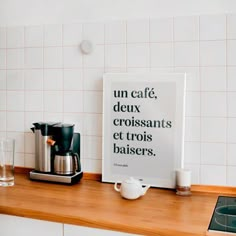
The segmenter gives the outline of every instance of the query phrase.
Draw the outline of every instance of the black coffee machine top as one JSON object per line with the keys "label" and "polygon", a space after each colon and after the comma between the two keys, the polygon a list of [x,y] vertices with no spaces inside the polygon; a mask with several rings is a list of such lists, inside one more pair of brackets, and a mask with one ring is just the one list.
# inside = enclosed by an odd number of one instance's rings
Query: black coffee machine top
{"label": "black coffee machine top", "polygon": [[46,122],[48,123],[42,122],[35,122],[37,123],[33,123],[34,127],[30,129],[34,132],[36,131],[34,130],[39,130],[41,131],[41,135],[44,136],[49,136],[53,134],[53,127],[58,124],[60,123],[56,122],[58,123],[52,122]]}
{"label": "black coffee machine top", "polygon": [[55,148],[56,152],[65,152],[69,150],[71,146],[73,136],[74,132],[74,124],[70,124],[61,123],[54,125],[53,126],[53,133],[52,135],[55,142]]}

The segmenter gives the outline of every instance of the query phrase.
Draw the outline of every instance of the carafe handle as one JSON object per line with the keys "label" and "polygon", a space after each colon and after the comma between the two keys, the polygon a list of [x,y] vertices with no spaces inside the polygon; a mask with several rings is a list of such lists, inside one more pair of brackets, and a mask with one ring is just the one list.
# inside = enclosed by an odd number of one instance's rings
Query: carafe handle
{"label": "carafe handle", "polygon": [[80,172],[81,170],[80,158],[78,154],[77,153],[73,153],[73,155],[75,166],[74,171],[76,172]]}

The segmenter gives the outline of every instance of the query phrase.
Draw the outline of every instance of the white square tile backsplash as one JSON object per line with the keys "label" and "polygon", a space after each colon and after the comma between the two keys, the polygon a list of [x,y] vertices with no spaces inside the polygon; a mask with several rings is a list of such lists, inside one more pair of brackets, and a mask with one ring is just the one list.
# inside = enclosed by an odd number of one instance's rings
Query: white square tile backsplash
{"label": "white square tile backsplash", "polygon": [[226,15],[202,15],[204,16],[200,16],[200,40],[217,40],[226,39]]}
{"label": "white square tile backsplash", "polygon": [[177,41],[195,41],[199,40],[199,17],[197,16],[179,16],[181,17],[176,17],[174,20],[174,40]]}
{"label": "white square tile backsplash", "polygon": [[22,26],[18,27],[8,27],[7,30],[7,39],[6,44],[7,42],[7,48],[20,48],[24,47],[24,27],[20,27]]}
{"label": "white square tile backsplash", "polygon": [[4,27],[0,27],[0,48],[6,48],[6,28]]}
{"label": "white square tile backsplash", "polygon": [[7,53],[6,57],[8,59],[6,60],[7,64],[6,65],[7,69],[23,69],[24,67],[24,49],[20,48],[16,48],[18,49],[9,49],[8,48]]}
{"label": "white square tile backsplash", "polygon": [[0,49],[0,69],[6,69],[6,49]]}
{"label": "white square tile backsplash", "polygon": [[28,26],[26,27],[25,28],[25,32],[24,37],[25,47],[43,47],[43,42],[44,30],[43,26]]}
{"label": "white square tile backsplash", "polygon": [[161,18],[159,19],[150,19],[150,42],[173,42],[173,18],[167,18],[161,19]]}
{"label": "white square tile backsplash", "polygon": [[[82,134],[82,163],[84,172],[96,172],[101,173],[102,163],[102,78],[103,72],[187,72],[186,128],[185,133],[185,165],[192,170],[192,182],[196,184],[231,185],[236,186],[235,178],[236,158],[236,110],[235,106],[236,96],[236,15],[205,15],[201,16],[183,16],[179,17],[120,20],[101,22],[92,22],[68,23],[61,25],[47,25],[4,27],[0,27],[0,135],[17,138],[17,145],[16,166],[34,167],[34,140],[30,128],[35,121],[62,121],[76,124],[74,129]],[[82,54],[79,45],[82,40],[90,40],[93,45],[93,52],[88,55]]]}

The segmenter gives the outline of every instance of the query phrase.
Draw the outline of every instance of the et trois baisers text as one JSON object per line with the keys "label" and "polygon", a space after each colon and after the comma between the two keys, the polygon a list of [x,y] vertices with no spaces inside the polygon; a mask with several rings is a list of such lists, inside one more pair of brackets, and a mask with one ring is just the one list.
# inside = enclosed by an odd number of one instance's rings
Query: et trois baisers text
{"label": "et trois baisers text", "polygon": [[[145,87],[145,88],[138,90],[116,90],[112,91],[113,93],[113,101],[114,101],[112,109],[115,114],[119,114],[122,113],[122,117],[124,117],[123,113],[128,115],[124,118],[115,118],[112,120],[112,124],[116,131],[112,134],[113,136],[113,154],[129,155],[135,157],[143,156],[152,157],[157,156],[152,147],[145,147],[141,147],[141,144],[146,143],[150,143],[153,141],[153,137],[152,133],[154,129],[158,128],[167,129],[171,128],[173,124],[171,120],[161,119],[148,119],[146,114],[142,114],[142,107],[151,100],[158,103],[158,94],[156,93],[154,88]],[[145,102],[140,105],[140,99],[145,99]],[[134,143],[140,142],[140,145],[132,145],[132,141]],[[136,117],[137,114],[141,114],[141,119]],[[131,102],[127,105],[127,101]],[[154,105],[151,109],[155,109]],[[119,131],[116,130],[120,127]]]}

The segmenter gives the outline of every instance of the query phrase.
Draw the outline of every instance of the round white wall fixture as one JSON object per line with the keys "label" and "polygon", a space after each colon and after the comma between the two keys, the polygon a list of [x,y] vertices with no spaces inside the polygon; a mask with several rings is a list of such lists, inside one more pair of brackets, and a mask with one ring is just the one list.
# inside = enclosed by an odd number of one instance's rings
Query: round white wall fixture
{"label": "round white wall fixture", "polygon": [[91,41],[87,40],[83,40],[80,44],[80,48],[83,54],[91,54],[93,50],[93,46]]}

